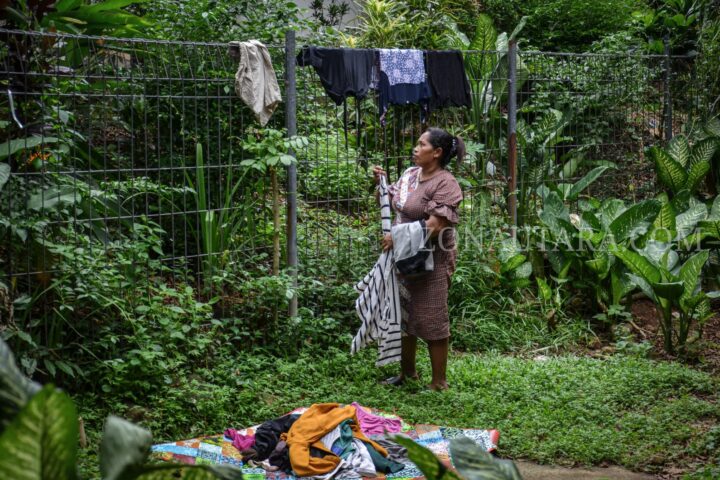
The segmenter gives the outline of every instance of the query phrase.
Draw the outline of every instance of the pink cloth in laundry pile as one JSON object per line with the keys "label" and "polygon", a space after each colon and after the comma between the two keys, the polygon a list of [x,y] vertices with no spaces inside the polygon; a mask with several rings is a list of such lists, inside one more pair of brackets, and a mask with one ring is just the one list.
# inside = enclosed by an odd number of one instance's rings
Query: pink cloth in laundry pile
{"label": "pink cloth in laundry pile", "polygon": [[245,435],[241,434],[235,429],[230,428],[225,430],[224,435],[232,440],[232,445],[240,451],[246,450],[254,446],[255,442],[255,435]]}
{"label": "pink cloth in laundry pile", "polygon": [[386,418],[369,413],[360,405],[356,402],[350,404],[356,408],[357,417],[362,431],[365,435],[376,434],[381,434],[386,432],[393,433],[401,432],[401,420]]}

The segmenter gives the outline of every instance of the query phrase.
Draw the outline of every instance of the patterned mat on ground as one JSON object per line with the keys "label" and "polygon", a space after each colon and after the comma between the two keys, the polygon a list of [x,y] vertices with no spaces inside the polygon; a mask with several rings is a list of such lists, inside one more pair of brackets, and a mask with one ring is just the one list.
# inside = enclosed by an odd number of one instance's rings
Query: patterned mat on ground
{"label": "patterned mat on ground", "polygon": [[[232,444],[230,439],[221,435],[215,435],[168,443],[160,444],[152,446],[153,458],[164,461],[171,461],[189,464],[230,464],[240,466],[246,479],[253,480],[290,480],[296,477],[279,472],[269,472],[259,468],[252,468],[243,464],[240,453]],[[368,412],[385,417],[399,419],[402,423],[402,433],[429,449],[450,467],[449,440],[459,436],[468,436],[489,452],[495,450],[499,435],[497,430],[468,429],[430,425],[410,425],[397,416],[373,409],[363,407]],[[422,479],[422,474],[413,463],[409,463],[402,471],[387,475],[387,479]],[[259,425],[238,431],[244,435],[252,435]],[[299,408],[289,413],[302,413],[308,408]]]}

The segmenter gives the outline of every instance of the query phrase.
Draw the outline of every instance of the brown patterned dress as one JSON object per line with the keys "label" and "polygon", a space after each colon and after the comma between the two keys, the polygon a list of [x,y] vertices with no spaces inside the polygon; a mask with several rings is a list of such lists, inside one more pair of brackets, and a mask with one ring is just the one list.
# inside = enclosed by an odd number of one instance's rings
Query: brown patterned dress
{"label": "brown patterned dress", "polygon": [[[443,217],[449,221],[451,228],[446,229],[432,241],[433,249],[434,271],[421,276],[410,279],[399,277],[402,293],[401,303],[408,316],[403,328],[406,333],[428,341],[444,339],[450,337],[448,307],[447,302],[451,276],[455,270],[457,250],[456,251],[454,226],[459,222],[457,208],[463,197],[460,186],[452,174],[446,170],[441,170],[429,179],[412,182],[403,204],[400,199],[400,180],[390,189],[393,194],[391,204],[397,214],[395,223],[404,223],[427,219],[432,215]],[[404,175],[411,173],[419,174],[419,167],[411,167]]]}

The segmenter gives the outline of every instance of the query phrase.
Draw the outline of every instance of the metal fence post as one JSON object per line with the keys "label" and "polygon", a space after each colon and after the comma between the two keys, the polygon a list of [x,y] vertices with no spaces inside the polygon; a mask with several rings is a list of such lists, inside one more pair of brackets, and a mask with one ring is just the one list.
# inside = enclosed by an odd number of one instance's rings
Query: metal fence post
{"label": "metal fence post", "polygon": [[[297,171],[296,164],[292,163],[288,168],[287,195],[287,263],[293,279],[293,287],[297,287],[298,263],[297,232]],[[294,30],[288,30],[285,35],[285,81],[286,103],[286,127],[288,137],[296,136],[297,132],[297,101],[296,78],[295,45],[295,34]],[[291,318],[297,316],[298,306],[297,293],[290,300],[289,314]],[[295,156],[295,152],[291,150],[290,154]]]}
{"label": "metal fence post", "polygon": [[670,141],[673,136],[673,116],[672,107],[671,84],[671,55],[669,39],[667,35],[663,38],[664,50],[664,108],[663,115],[665,139],[666,141]]}
{"label": "metal fence post", "polygon": [[511,40],[509,44],[508,53],[509,66],[508,81],[508,159],[507,172],[509,193],[507,202],[508,212],[511,218],[512,233],[514,239],[516,236],[518,223],[517,212],[517,143],[516,132],[517,110],[517,66],[516,62],[517,50],[517,40]]}

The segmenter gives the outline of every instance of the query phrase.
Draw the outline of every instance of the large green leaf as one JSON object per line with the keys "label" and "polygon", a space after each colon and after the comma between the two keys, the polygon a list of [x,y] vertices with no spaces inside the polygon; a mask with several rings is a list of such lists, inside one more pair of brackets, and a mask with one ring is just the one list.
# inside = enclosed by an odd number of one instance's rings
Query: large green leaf
{"label": "large green leaf", "polygon": [[688,166],[691,156],[689,144],[687,138],[682,135],[674,136],[669,143],[666,150],[669,155],[684,168]]}
{"label": "large green leaf", "polygon": [[709,171],[711,167],[709,161],[701,161],[694,164],[689,168],[686,185],[687,190],[694,193],[700,185],[703,180]]}
{"label": "large green leaf", "polygon": [[148,457],[152,444],[152,436],[149,432],[125,420],[115,416],[109,416],[106,420],[104,427],[102,440],[100,446],[100,471],[104,480],[125,480],[129,474],[142,466]]}
{"label": "large green leaf", "polygon": [[52,209],[58,206],[69,205],[81,202],[82,198],[79,192],[71,185],[55,185],[43,190],[42,190],[31,195],[27,202],[27,208],[34,210],[45,210]]}
{"label": "large green leaf", "polygon": [[720,219],[716,220],[704,220],[699,222],[698,225],[702,232],[709,236],[713,238],[720,239]]}
{"label": "large green leaf", "polygon": [[643,256],[635,252],[629,250],[625,247],[620,245],[615,247],[612,252],[617,257],[626,265],[629,270],[646,281],[651,284],[658,283],[662,280],[659,268]]}
{"label": "large green leaf", "polygon": [[690,161],[690,165],[693,165],[703,161],[710,162],[715,152],[718,148],[718,140],[710,138],[711,139],[705,139],[698,142],[693,146]]}
{"label": "large green leaf", "polygon": [[495,65],[495,54],[489,52],[495,48],[497,34],[492,20],[487,14],[479,14],[476,20],[476,25],[475,34],[469,46],[469,50],[473,50],[482,53],[475,53],[466,55],[465,62],[469,70],[476,79],[486,78],[493,69]]}
{"label": "large green leaf", "polygon": [[556,233],[562,228],[558,220],[570,221],[569,213],[567,208],[556,192],[551,192],[544,200],[543,209],[539,216],[540,220],[547,226],[552,229]]}
{"label": "large green leaf", "polygon": [[428,480],[463,480],[455,472],[449,469],[428,449],[420,445],[414,441],[404,436],[396,435],[391,439],[407,449],[409,459],[413,462]]}
{"label": "large green leaf", "polygon": [[450,452],[453,463],[464,480],[523,480],[517,468],[513,462],[509,460],[504,460],[496,458],[481,448],[478,444],[468,437],[461,436],[450,441]]}
{"label": "large green leaf", "polygon": [[4,159],[22,150],[28,149],[32,149],[36,147],[54,143],[58,143],[59,139],[55,137],[32,136],[30,137],[10,140],[0,144],[0,160]]}
{"label": "large green leaf", "polygon": [[185,465],[169,463],[159,464],[146,464],[152,443],[152,438],[149,432],[127,421],[115,416],[109,416],[106,421],[100,447],[100,471],[104,480],[173,480],[178,478],[192,480],[242,480],[242,473],[240,469],[226,465]]}
{"label": "large green leaf", "polygon": [[684,290],[682,296],[686,299],[692,296],[697,285],[700,280],[700,275],[702,268],[708,260],[709,253],[706,249],[690,257],[681,267],[678,275],[684,286]]}
{"label": "large green leaf", "polygon": [[717,195],[715,198],[711,207],[711,210],[708,216],[708,219],[719,220],[720,220],[720,195]]}
{"label": "large green leaf", "polygon": [[581,192],[594,182],[606,171],[611,168],[607,166],[601,166],[595,168],[586,174],[586,175],[573,185],[566,197],[566,200],[575,200]]}
{"label": "large green leaf", "polygon": [[663,270],[672,270],[678,262],[679,258],[678,254],[672,249],[673,244],[670,242],[662,242],[653,240],[649,240],[646,244],[638,253],[651,262]]}
{"label": "large green leaf", "polygon": [[66,394],[57,390],[51,385],[47,385],[34,395],[0,437],[0,478],[16,480],[69,480],[77,478],[76,470],[78,431],[78,420],[73,402]]}
{"label": "large green leaf", "polygon": [[1,164],[0,165],[0,191],[3,191],[2,190],[9,179],[10,178],[11,168],[9,164],[3,163]]}
{"label": "large green leaf", "polygon": [[517,268],[525,262],[526,258],[523,254],[517,254],[510,258],[507,262],[503,262],[501,266],[500,272],[504,274],[505,273],[515,270]]}
{"label": "large green leaf", "polygon": [[607,229],[609,229],[610,224],[621,214],[626,210],[624,202],[619,199],[610,199],[603,201],[597,212],[597,215],[603,225]]}
{"label": "large green leaf", "polygon": [[586,266],[592,270],[600,279],[604,279],[608,275],[611,264],[609,255],[604,252],[595,254],[598,255],[594,259],[585,261]]}
{"label": "large green leaf", "polygon": [[715,117],[708,121],[705,125],[703,129],[707,135],[715,137],[720,138],[720,118]]}
{"label": "large green leaf", "polygon": [[15,362],[9,347],[1,337],[0,340],[0,433],[7,425],[27,403],[30,398],[40,390],[40,385],[31,381],[20,372]]}
{"label": "large green leaf", "polygon": [[682,165],[675,160],[666,152],[658,147],[651,147],[649,152],[655,163],[658,176],[662,183],[666,185],[673,193],[677,193],[684,188],[687,180],[687,174]]}
{"label": "large green leaf", "polygon": [[676,217],[677,240],[681,240],[688,236],[695,228],[699,222],[707,217],[707,208],[704,204],[696,203],[686,211]]}
{"label": "large green leaf", "polygon": [[625,266],[618,262],[615,267],[612,268],[610,272],[611,280],[612,304],[620,304],[620,301],[636,287],[627,274],[628,272]]}
{"label": "large green leaf", "polygon": [[620,243],[632,237],[645,223],[653,220],[658,214],[661,208],[661,203],[652,199],[641,202],[630,207],[621,214],[609,225],[609,229],[613,235],[615,242]]}
{"label": "large green leaf", "polygon": [[672,241],[676,235],[676,214],[672,205],[669,201],[661,205],[662,206],[659,213],[653,223],[653,229],[652,238],[657,241],[666,242]]}
{"label": "large green leaf", "polygon": [[680,281],[676,282],[666,282],[652,283],[651,286],[658,297],[669,299],[673,299],[680,298],[683,292],[684,283]]}

